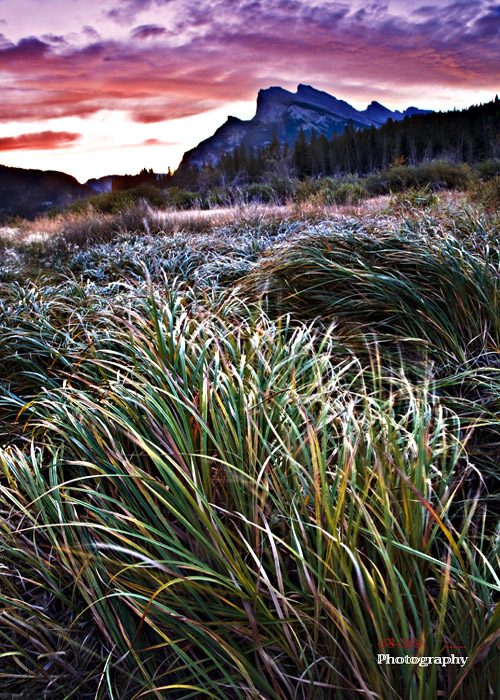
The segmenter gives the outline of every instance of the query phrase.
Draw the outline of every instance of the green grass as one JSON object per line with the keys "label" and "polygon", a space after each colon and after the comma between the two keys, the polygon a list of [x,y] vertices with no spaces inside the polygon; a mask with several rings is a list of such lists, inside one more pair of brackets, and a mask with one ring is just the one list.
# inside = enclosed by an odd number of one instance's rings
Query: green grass
{"label": "green grass", "polygon": [[[0,355],[4,372],[0,400],[0,499],[2,535],[0,561],[0,698],[215,698],[219,700],[369,698],[424,700],[431,698],[499,698],[500,611],[498,473],[499,417],[499,264],[495,216],[469,210],[453,212],[412,212],[412,217],[368,216],[360,221],[339,218],[308,223],[264,221],[223,228],[179,238],[168,248],[168,232],[157,235],[157,252],[147,232],[90,247],[82,265],[82,251],[65,254],[74,277],[33,279],[27,286],[5,281],[0,292]],[[422,641],[420,650],[393,649],[395,655],[449,656],[449,645],[465,645],[466,666],[377,665],[380,639]],[[121,263],[142,247],[150,248],[123,277]],[[165,264],[166,252],[177,249],[176,266]],[[114,267],[106,261],[106,246],[113,246]],[[218,243],[225,255],[208,257]],[[94,276],[97,259],[104,273]]]}

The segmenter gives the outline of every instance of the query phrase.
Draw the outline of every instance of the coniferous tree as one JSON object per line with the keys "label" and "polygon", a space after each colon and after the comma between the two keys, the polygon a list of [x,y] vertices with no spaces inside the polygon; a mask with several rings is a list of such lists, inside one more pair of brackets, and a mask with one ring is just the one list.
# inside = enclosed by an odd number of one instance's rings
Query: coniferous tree
{"label": "coniferous tree", "polygon": [[294,148],[293,159],[294,166],[298,177],[302,179],[311,175],[311,156],[309,147],[304,130],[301,128],[296,139]]}

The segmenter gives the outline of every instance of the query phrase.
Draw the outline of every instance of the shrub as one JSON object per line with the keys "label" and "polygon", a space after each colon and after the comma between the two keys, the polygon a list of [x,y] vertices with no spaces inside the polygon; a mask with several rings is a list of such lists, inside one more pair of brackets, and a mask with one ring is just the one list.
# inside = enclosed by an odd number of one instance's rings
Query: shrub
{"label": "shrub", "polygon": [[368,193],[362,180],[351,182],[344,180],[341,181],[333,192],[333,203],[340,204],[358,204],[368,197]]}
{"label": "shrub", "polygon": [[410,189],[397,193],[391,197],[389,205],[392,212],[397,213],[406,214],[414,213],[418,215],[419,210],[426,209],[435,209],[439,202],[438,196],[432,192],[429,185],[420,189]]}
{"label": "shrub", "polygon": [[314,180],[305,180],[298,185],[296,192],[296,199],[298,203],[307,202],[320,206],[338,204],[358,204],[368,196],[363,180],[354,176],[346,176],[341,178],[325,178]]}
{"label": "shrub", "polygon": [[500,175],[500,159],[489,159],[479,163],[474,166],[474,172],[478,175],[481,180],[489,180],[494,178]]}
{"label": "shrub", "polygon": [[310,201],[319,194],[321,187],[320,180],[314,180],[309,178],[302,181],[300,181],[296,189],[294,198],[297,203],[301,203],[303,202]]}
{"label": "shrub", "polygon": [[478,182],[471,188],[470,195],[470,199],[475,202],[482,204],[487,210],[492,212],[500,210],[500,175],[486,182]]}
{"label": "shrub", "polygon": [[91,207],[90,198],[88,199],[76,199],[71,202],[65,209],[66,214],[70,215],[82,215],[87,213]]}
{"label": "shrub", "polygon": [[256,202],[268,203],[274,201],[276,198],[276,194],[272,188],[272,187],[266,184],[252,183],[247,190],[248,200]]}
{"label": "shrub", "polygon": [[374,174],[369,175],[366,179],[366,186],[369,192],[374,195],[394,193],[417,185],[414,169],[406,165],[395,165],[391,167]]}
{"label": "shrub", "polygon": [[165,206],[177,209],[188,209],[200,205],[200,197],[199,193],[185,190],[177,186],[173,186],[165,190],[163,196],[163,201]]}
{"label": "shrub", "polygon": [[266,180],[266,184],[269,185],[275,194],[276,201],[283,204],[292,198],[298,184],[298,181],[289,177],[285,177],[277,175],[274,173],[269,173]]}
{"label": "shrub", "polygon": [[470,183],[472,176],[472,172],[469,166],[464,163],[454,163],[449,161],[439,160],[435,160],[422,163],[416,167],[416,177],[418,186],[424,186],[428,185],[432,189],[451,189],[466,190]]}
{"label": "shrub", "polygon": [[435,160],[422,163],[416,166],[404,165],[399,164],[368,176],[366,180],[367,190],[372,194],[388,194],[400,192],[410,189],[414,190],[425,187],[435,190],[446,189],[452,189],[467,190],[473,177],[470,167],[465,164],[459,164],[442,160]]}
{"label": "shrub", "polygon": [[158,207],[162,205],[163,199],[161,190],[157,187],[148,183],[143,183],[134,188],[115,190],[108,192],[98,194],[85,199],[76,200],[67,206],[66,211],[69,214],[84,214],[90,211],[102,214],[119,214],[128,208],[132,207],[142,201],[146,201],[149,205]]}

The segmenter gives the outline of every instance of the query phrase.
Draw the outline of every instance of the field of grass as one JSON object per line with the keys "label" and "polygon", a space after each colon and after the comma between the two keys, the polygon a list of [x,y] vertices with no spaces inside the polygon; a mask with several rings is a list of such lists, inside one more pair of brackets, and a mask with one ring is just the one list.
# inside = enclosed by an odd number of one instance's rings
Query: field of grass
{"label": "field of grass", "polygon": [[[213,698],[217,700],[490,699],[500,698],[500,272],[499,215],[450,195],[370,199],[356,207],[278,207],[177,214],[138,207],[118,215],[31,222],[0,232],[0,362],[0,528],[0,699],[110,700]],[[395,660],[406,656],[467,656],[466,665],[406,664]],[[390,653],[396,663],[376,663],[379,652]]]}

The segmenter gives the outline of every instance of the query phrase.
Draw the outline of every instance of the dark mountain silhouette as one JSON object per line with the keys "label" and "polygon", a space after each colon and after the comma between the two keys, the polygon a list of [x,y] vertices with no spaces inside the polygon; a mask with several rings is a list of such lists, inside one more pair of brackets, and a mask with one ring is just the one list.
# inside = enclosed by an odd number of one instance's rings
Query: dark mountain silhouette
{"label": "dark mountain silhouette", "polygon": [[76,198],[89,196],[93,192],[82,185],[73,177],[65,173],[56,171],[45,171],[30,169],[25,169],[0,165],[0,218],[5,218],[11,216],[21,216],[29,218],[46,211],[51,207],[62,207]]}
{"label": "dark mountain silhouette", "polygon": [[329,139],[335,133],[342,133],[351,122],[356,129],[383,125],[388,119],[401,120],[410,115],[427,113],[429,111],[411,107],[404,111],[393,111],[374,101],[363,111],[357,110],[346,102],[310,86],[299,84],[295,94],[280,87],[272,87],[258,92],[256,114],[251,120],[245,121],[230,116],[227,120],[213,135],[185,153],[178,170],[188,167],[200,167],[204,164],[215,164],[225,152],[229,152],[240,145],[260,147],[270,143],[274,135],[281,142],[285,142],[293,146],[300,130],[309,138],[313,128],[318,135],[325,134]]}

